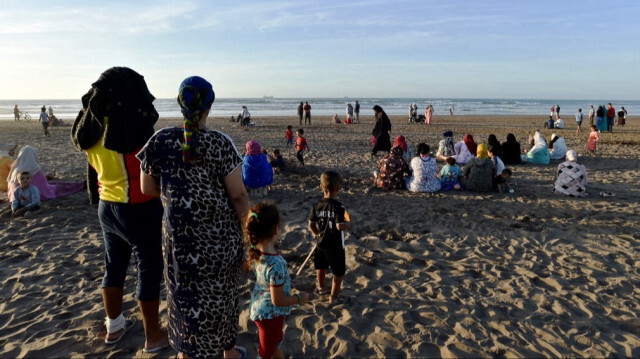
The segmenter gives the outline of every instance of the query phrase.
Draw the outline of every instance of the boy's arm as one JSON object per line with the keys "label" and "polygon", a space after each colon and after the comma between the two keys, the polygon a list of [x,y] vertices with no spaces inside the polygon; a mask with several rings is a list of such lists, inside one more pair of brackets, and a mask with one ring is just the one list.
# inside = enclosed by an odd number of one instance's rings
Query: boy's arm
{"label": "boy's arm", "polygon": [[308,227],[311,232],[316,236],[319,234],[319,231],[317,227],[315,222],[309,221],[308,223]]}
{"label": "boy's arm", "polygon": [[20,189],[18,186],[18,188],[14,190],[14,198],[11,205],[12,211],[16,211],[19,207],[19,195],[18,193]]}
{"label": "boy's arm", "polygon": [[30,209],[37,206],[40,206],[40,195],[39,190],[34,186],[32,184],[29,191],[30,203],[25,206],[26,207]]}

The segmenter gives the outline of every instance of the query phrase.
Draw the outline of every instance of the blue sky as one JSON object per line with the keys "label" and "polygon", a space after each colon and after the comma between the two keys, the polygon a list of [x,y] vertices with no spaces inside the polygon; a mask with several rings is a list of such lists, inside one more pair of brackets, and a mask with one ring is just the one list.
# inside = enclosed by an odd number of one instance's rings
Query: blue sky
{"label": "blue sky", "polygon": [[0,20],[0,99],[57,99],[80,98],[105,69],[114,66],[129,66],[145,77],[152,93],[159,98],[175,97],[180,82],[187,76],[198,75],[212,81],[218,97],[406,97],[457,98],[476,97],[497,98],[620,99],[637,100],[640,96],[640,1],[430,1],[238,1],[53,1],[3,0]]}

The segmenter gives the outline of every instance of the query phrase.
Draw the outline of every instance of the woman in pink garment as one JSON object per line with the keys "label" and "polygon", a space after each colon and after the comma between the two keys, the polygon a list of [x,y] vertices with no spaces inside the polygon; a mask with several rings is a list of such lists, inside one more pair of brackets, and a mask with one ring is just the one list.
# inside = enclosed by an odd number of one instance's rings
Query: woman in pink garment
{"label": "woman in pink garment", "polygon": [[40,192],[40,196],[41,200],[45,200],[52,199],[69,195],[84,189],[84,182],[48,182],[37,161],[37,149],[29,146],[24,146],[20,151],[16,159],[11,166],[10,172],[7,178],[8,186],[8,192],[9,202],[13,201],[14,193],[15,189],[19,186],[17,179],[21,172],[26,171],[31,172],[31,184],[37,187]]}
{"label": "woman in pink garment", "polygon": [[426,108],[425,111],[425,124],[429,125],[431,124],[433,109],[433,108],[430,103]]}

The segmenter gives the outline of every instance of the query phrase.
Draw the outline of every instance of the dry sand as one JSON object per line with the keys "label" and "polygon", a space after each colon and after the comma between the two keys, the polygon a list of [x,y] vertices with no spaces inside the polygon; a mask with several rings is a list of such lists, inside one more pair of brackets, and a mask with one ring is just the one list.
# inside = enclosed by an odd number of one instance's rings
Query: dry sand
{"label": "dry sand", "polygon": [[[315,117],[313,126],[304,126],[311,151],[306,157],[307,167],[296,167],[293,150],[284,148],[285,125],[296,125],[297,118],[254,118],[260,126],[245,132],[225,118],[211,120],[209,125],[230,135],[241,149],[248,139],[255,139],[268,149],[280,147],[289,163],[288,169],[277,177],[268,198],[279,204],[285,223],[280,247],[293,275],[312,247],[312,237],[306,227],[309,208],[321,196],[317,180],[322,171],[331,167],[342,173],[345,181],[339,198],[351,215],[353,231],[347,236],[347,270],[343,292],[352,302],[329,307],[325,298],[315,298],[309,305],[296,309],[286,321],[285,354],[289,357],[491,357],[640,356],[640,262],[639,187],[640,118],[629,118],[627,126],[601,136],[601,151],[596,158],[583,157],[588,125],[579,136],[568,119],[569,129],[555,131],[565,137],[569,148],[577,150],[588,170],[590,198],[560,198],[551,192],[556,165],[514,165],[515,194],[452,192],[425,194],[373,191],[365,194],[377,162],[368,155],[372,117],[365,116],[359,125],[330,125],[328,117]],[[0,216],[0,357],[152,357],[141,352],[145,340],[140,320],[120,344],[108,348],[100,340],[104,332],[100,285],[103,272],[103,244],[96,208],[89,205],[84,192],[42,203],[45,211],[34,219],[9,220],[6,211]],[[458,140],[468,131],[480,142],[493,132],[502,142],[510,131],[524,144],[528,135],[541,127],[545,117],[435,116],[433,126],[407,124],[405,117],[392,117],[394,135],[404,134],[412,147],[423,140],[435,149],[443,131],[452,129]],[[51,138],[44,138],[39,123],[0,122],[0,141],[34,146],[40,150],[40,162],[45,170],[56,169],[60,180],[83,180],[86,158],[72,147],[68,128],[53,128]],[[253,281],[249,275],[242,278],[238,344],[246,346],[251,358],[257,355],[257,327],[248,320],[248,303]],[[141,318],[133,299],[135,273],[132,266],[126,289],[125,313]],[[314,289],[315,273],[310,266],[292,280],[299,289]],[[177,119],[162,119],[156,128],[179,124]],[[614,192],[616,197],[598,197],[600,191]],[[156,356],[169,358],[177,353],[170,350]],[[163,319],[166,323],[166,303],[162,304]],[[542,130],[547,139],[552,130]]]}

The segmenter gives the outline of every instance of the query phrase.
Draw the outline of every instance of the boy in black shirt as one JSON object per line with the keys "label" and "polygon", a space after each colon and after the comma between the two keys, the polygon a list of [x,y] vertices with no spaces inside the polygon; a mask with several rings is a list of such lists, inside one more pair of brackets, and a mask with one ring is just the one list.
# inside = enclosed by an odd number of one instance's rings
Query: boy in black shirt
{"label": "boy in black shirt", "polygon": [[339,301],[339,294],[343,278],[346,271],[344,232],[349,230],[349,216],[341,203],[336,200],[341,184],[341,175],[334,171],[325,171],[320,177],[320,187],[323,193],[323,199],[314,204],[309,217],[309,228],[318,239],[314,255],[314,264],[317,274],[319,295],[324,291],[326,269],[330,267],[333,274],[333,279],[330,299],[330,303],[335,303]]}

